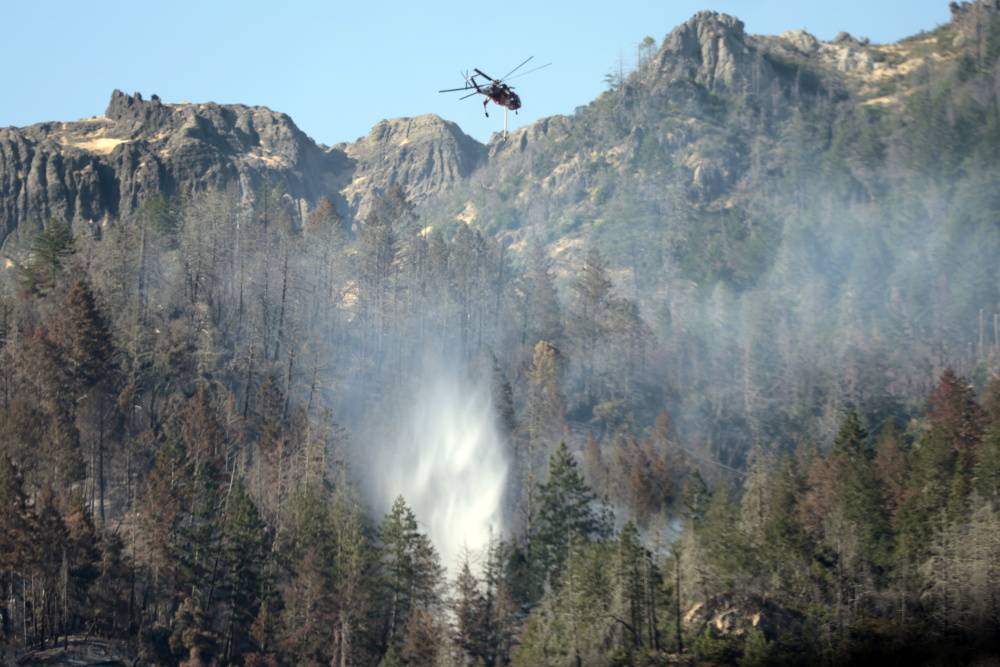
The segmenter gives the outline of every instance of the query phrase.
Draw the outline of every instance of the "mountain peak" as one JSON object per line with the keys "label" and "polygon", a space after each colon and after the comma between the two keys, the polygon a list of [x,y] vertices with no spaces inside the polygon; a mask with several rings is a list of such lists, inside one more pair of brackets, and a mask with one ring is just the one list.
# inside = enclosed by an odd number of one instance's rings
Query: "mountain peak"
{"label": "mountain peak", "polygon": [[749,72],[752,61],[751,49],[747,44],[743,22],[734,16],[712,11],[700,11],[687,21],[676,28],[666,37],[661,48],[648,65],[657,78],[668,82],[677,79],[688,79],[700,84],[711,90],[739,90],[749,83]]}
{"label": "mountain peak", "polygon": [[706,28],[727,31],[731,31],[741,37],[744,32],[744,23],[736,17],[725,13],[708,10],[703,10],[697,12],[689,19],[672,31],[672,33],[682,32],[692,28],[700,30]]}
{"label": "mountain peak", "polygon": [[143,99],[141,93],[137,92],[132,95],[129,95],[116,88],[112,93],[105,115],[110,119],[119,122],[131,122],[145,125],[154,122],[161,122],[170,116],[170,110],[163,105],[158,95],[152,95],[149,101]]}
{"label": "mountain peak", "polygon": [[437,136],[443,133],[452,137],[457,141],[462,143],[471,142],[478,143],[462,131],[456,123],[446,120],[435,114],[430,113],[411,117],[404,117],[384,119],[374,125],[367,136],[361,139],[358,143],[371,142],[381,143],[388,142],[402,145],[413,142],[430,135]]}

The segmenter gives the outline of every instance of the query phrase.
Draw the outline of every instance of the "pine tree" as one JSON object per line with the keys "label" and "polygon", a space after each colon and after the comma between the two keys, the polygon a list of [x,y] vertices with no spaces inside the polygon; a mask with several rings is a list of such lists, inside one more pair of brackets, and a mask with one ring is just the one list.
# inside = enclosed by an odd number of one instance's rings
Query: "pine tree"
{"label": "pine tree", "polygon": [[55,494],[50,487],[41,491],[38,506],[35,539],[37,546],[36,559],[33,564],[32,580],[31,623],[35,631],[34,641],[45,647],[47,641],[65,633],[68,607],[68,537],[67,530],[56,504]]}
{"label": "pine tree", "polygon": [[631,511],[637,522],[643,526],[647,525],[651,517],[660,513],[671,499],[671,476],[665,460],[654,447],[652,439],[637,443],[631,436],[623,435],[616,438],[613,456],[613,468],[608,486],[617,490],[617,496]]}
{"label": "pine tree", "polygon": [[329,664],[328,650],[330,646],[329,628],[332,622],[332,608],[333,603],[329,569],[329,565],[321,551],[309,549],[294,564],[294,574],[283,594],[282,626],[284,630],[281,639],[282,648],[300,665],[318,665]]}
{"label": "pine tree", "polygon": [[181,520],[177,528],[180,550],[175,556],[182,566],[183,579],[191,587],[192,595],[200,596],[196,603],[208,614],[214,613],[206,601],[212,601],[218,583],[217,578],[224,566],[224,535],[229,509],[228,502],[231,498],[232,474],[226,475],[224,454],[221,450],[221,430],[207,391],[203,388],[196,391],[184,406],[175,429],[182,443],[178,451],[183,451],[183,480],[176,488],[181,510]]}
{"label": "pine tree", "polygon": [[[75,422],[76,399],[61,360],[59,348],[44,329],[36,329],[24,338],[20,354],[16,361],[18,384],[26,402],[14,401],[8,414],[18,426],[16,443],[23,451],[13,450],[12,454],[19,456],[18,463],[33,464],[25,468],[25,473],[37,473],[28,478],[38,488],[48,485],[57,490],[67,489],[73,483],[83,478],[85,470],[80,450],[80,435]],[[34,447],[23,447],[31,443]]]}
{"label": "pine tree", "polygon": [[639,404],[638,397],[642,395],[640,381],[646,369],[645,364],[648,349],[653,339],[653,333],[642,319],[638,303],[628,299],[612,297],[609,301],[607,316],[606,333],[608,340],[606,345],[608,358],[605,363],[605,384],[611,395],[623,397],[628,405]]}
{"label": "pine tree", "polygon": [[981,445],[976,453],[974,470],[975,488],[982,497],[994,503],[995,506],[1000,506],[1000,377],[994,377],[987,386],[984,401],[986,424],[982,439]]}
{"label": "pine tree", "polygon": [[893,422],[889,421],[881,430],[877,442],[874,463],[876,475],[883,491],[886,502],[894,524],[898,521],[898,513],[907,500],[912,490],[907,483],[910,477],[909,463],[899,434]]}
{"label": "pine tree", "polygon": [[315,208],[311,211],[306,219],[304,230],[307,234],[314,235],[322,239],[334,240],[342,238],[343,224],[343,219],[334,206],[327,197],[320,197]]}
{"label": "pine tree", "polygon": [[571,327],[578,349],[577,361],[581,364],[581,376],[582,392],[585,398],[592,404],[597,398],[596,380],[595,375],[598,351],[607,333],[609,311],[612,298],[612,283],[607,271],[607,266],[602,256],[595,248],[591,248],[588,252],[576,280],[573,284],[574,298],[570,319]]}
{"label": "pine tree", "polygon": [[221,598],[227,606],[226,656],[231,657],[242,653],[249,635],[250,625],[255,619],[269,589],[267,562],[270,547],[267,529],[252,500],[238,483],[228,495],[225,508],[222,555],[224,572],[221,583]]}
{"label": "pine tree", "polygon": [[66,602],[67,617],[65,621],[68,628],[78,628],[82,626],[83,619],[89,615],[92,601],[91,587],[100,575],[101,554],[99,537],[91,517],[79,495],[73,494],[63,518],[66,529],[67,541],[65,545],[67,563]]}
{"label": "pine tree", "polygon": [[376,590],[374,569],[377,565],[377,557],[370,537],[363,522],[360,508],[354,500],[341,491],[335,497],[330,509],[329,522],[335,547],[334,587],[336,604],[333,634],[335,639],[332,664],[343,667],[360,662],[368,649],[366,644],[373,645],[378,641],[371,633],[370,619],[375,615],[375,604]]}
{"label": "pine tree", "polygon": [[935,529],[942,530],[944,520],[964,515],[974,463],[983,433],[984,415],[976,401],[971,387],[950,369],[946,368],[928,401],[928,429],[914,445],[913,468],[913,491],[903,506],[900,515],[901,551],[912,568],[923,561]]}
{"label": "pine tree", "polygon": [[445,644],[444,629],[432,610],[425,608],[420,608],[413,611],[408,618],[400,656],[408,666],[417,667],[436,667],[441,647]]}
{"label": "pine tree", "polygon": [[418,609],[433,609],[440,601],[439,589],[443,572],[435,550],[426,534],[420,532],[414,514],[400,495],[381,524],[380,534],[382,545],[382,570],[385,588],[386,612],[385,646],[400,646],[412,612]]}
{"label": "pine tree", "polygon": [[880,586],[891,563],[893,536],[882,490],[874,464],[875,455],[857,414],[852,411],[844,417],[830,453],[825,457],[817,456],[810,468],[807,479],[807,488],[799,508],[800,516],[806,529],[822,546],[821,557],[828,561],[835,616],[833,627],[842,641],[849,625],[859,613],[865,613],[876,590]]}
{"label": "pine tree", "polygon": [[134,631],[134,595],[135,569],[130,558],[126,555],[124,542],[116,533],[104,532],[99,537],[100,560],[97,566],[97,577],[90,589],[89,606],[85,614],[88,624],[105,636],[114,637],[126,635]]}
{"label": "pine tree", "polygon": [[[189,500],[189,484],[185,464],[186,452],[182,444],[174,439],[168,439],[157,452],[153,468],[146,480],[145,491],[140,502],[139,520],[144,547],[138,555],[151,570],[153,579],[171,597],[182,587],[180,561],[184,546],[180,531],[185,518]],[[174,614],[171,606],[168,615]]]}
{"label": "pine tree", "polygon": [[63,301],[63,307],[54,318],[52,339],[59,348],[59,357],[75,413],[77,430],[90,445],[90,462],[91,492],[88,504],[103,522],[105,517],[106,462],[111,426],[108,422],[115,409],[115,404],[112,399],[116,372],[113,362],[114,353],[109,326],[97,305],[92,289],[87,281],[81,279],[73,283]]}
{"label": "pine tree", "polygon": [[10,300],[6,297],[0,295],[0,347],[4,346],[10,339],[13,329],[14,322],[13,320],[14,308]]}
{"label": "pine tree", "polygon": [[885,502],[873,468],[874,453],[871,449],[866,431],[861,427],[858,415],[851,411],[845,419],[834,443],[834,448],[831,454],[839,467],[838,500],[843,507],[847,519],[855,524],[860,532],[861,550],[863,557],[877,567],[887,567],[890,532],[884,509]]}
{"label": "pine tree", "polygon": [[486,667],[509,664],[515,636],[519,628],[520,610],[514,600],[511,582],[506,566],[510,557],[510,548],[492,535],[487,546],[482,578],[485,589],[483,593],[485,632],[487,644],[484,660]]}
{"label": "pine tree", "polygon": [[555,619],[557,627],[562,626],[566,652],[577,666],[599,663],[605,655],[616,629],[613,614],[613,573],[607,566],[608,562],[613,562],[613,552],[610,544],[588,543],[577,536],[568,549],[564,566],[555,591]]}
{"label": "pine tree", "polygon": [[649,587],[645,550],[640,542],[638,530],[633,522],[629,521],[623,527],[618,537],[614,583],[616,620],[624,630],[622,644],[628,655],[638,651],[646,644],[647,591]]}
{"label": "pine tree", "polygon": [[62,349],[62,358],[67,366],[68,374],[77,391],[84,391],[112,374],[111,362],[113,351],[109,327],[98,307],[90,286],[85,280],[77,280],[66,295],[57,325],[57,339]]}
{"label": "pine tree", "polygon": [[808,537],[798,520],[798,507],[804,492],[805,484],[797,462],[793,457],[787,456],[774,462],[776,472],[769,481],[767,508],[768,513],[764,520],[763,540],[760,546],[760,561],[766,574],[763,582],[765,595],[781,594],[793,599],[809,590],[815,553],[813,543]]}
{"label": "pine tree", "polygon": [[697,564],[706,580],[706,584],[716,591],[746,588],[749,576],[755,569],[756,554],[746,536],[739,528],[739,509],[732,500],[728,489],[723,485],[714,490],[707,503],[704,515],[700,522],[694,524],[698,544],[704,551],[704,564]]}
{"label": "pine tree", "polygon": [[213,629],[213,615],[206,609],[195,595],[181,595],[181,600],[171,621],[171,631],[168,641],[174,660],[185,666],[196,667],[213,664],[224,650],[223,641]]}
{"label": "pine tree", "polygon": [[60,275],[75,252],[72,232],[69,225],[53,219],[43,230],[36,235],[32,242],[29,257],[19,265],[19,275],[21,283],[25,290],[34,294],[45,294],[55,286]]}
{"label": "pine tree", "polygon": [[255,495],[261,502],[261,511],[273,522],[280,513],[288,490],[287,477],[292,473],[294,456],[293,445],[285,415],[286,398],[274,378],[268,375],[259,387],[256,396],[252,423],[257,434],[257,445],[254,454],[253,486]]}
{"label": "pine tree", "polygon": [[489,664],[486,658],[490,655],[489,628],[490,619],[486,612],[486,600],[480,589],[480,583],[472,572],[467,553],[455,581],[453,608],[455,620],[455,641],[460,650],[466,655],[468,660],[475,663]]}
{"label": "pine tree", "polygon": [[711,496],[707,484],[698,470],[694,469],[685,477],[682,499],[685,517],[696,524],[703,519]]}
{"label": "pine tree", "polygon": [[967,463],[966,458],[976,449],[982,436],[985,417],[982,410],[976,401],[972,387],[949,368],[944,371],[937,386],[930,396],[928,414],[930,429],[927,436],[926,447],[934,449],[943,454],[953,453],[959,457],[958,463]]}
{"label": "pine tree", "polygon": [[202,480],[215,491],[224,481],[223,468],[226,453],[224,449],[226,435],[220,421],[210,390],[204,385],[199,385],[192,396],[184,406],[180,414],[179,435],[184,443],[189,465],[193,473],[193,481],[197,484]]}
{"label": "pine tree", "polygon": [[501,435],[506,439],[512,438],[516,432],[517,424],[513,398],[513,390],[495,355],[491,355],[492,363],[492,388],[491,395],[496,411],[498,423],[501,430]]}
{"label": "pine tree", "polygon": [[928,546],[928,559],[920,565],[924,588],[924,601],[930,603],[930,613],[937,627],[966,630],[983,637],[992,636],[1000,619],[1000,569],[997,565],[1000,554],[1000,515],[991,504],[974,495],[971,500],[972,509],[968,516],[945,522],[936,529]]}
{"label": "pine tree", "polygon": [[548,479],[538,486],[540,503],[538,520],[533,533],[529,536],[531,559],[539,566],[542,579],[548,576],[558,576],[566,559],[571,544],[576,540],[604,539],[610,533],[610,519],[608,510],[598,504],[596,496],[586,484],[575,460],[563,442],[550,458]]}
{"label": "pine tree", "polygon": [[560,386],[561,356],[557,348],[543,340],[537,343],[534,348],[532,363],[528,373],[528,395],[526,401],[524,426],[529,444],[528,458],[525,462],[529,469],[538,468],[543,461],[538,461],[539,454],[546,451],[553,442],[564,437],[567,431],[565,419],[565,404]]}

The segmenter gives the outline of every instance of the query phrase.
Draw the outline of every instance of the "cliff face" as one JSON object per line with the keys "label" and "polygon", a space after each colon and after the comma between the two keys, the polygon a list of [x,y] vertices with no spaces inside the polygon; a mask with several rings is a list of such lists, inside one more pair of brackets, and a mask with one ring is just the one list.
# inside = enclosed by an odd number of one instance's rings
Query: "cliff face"
{"label": "cliff face", "polygon": [[104,115],[73,122],[43,123],[28,127],[0,129],[0,221],[7,232],[30,217],[45,221],[52,217],[91,224],[128,212],[153,193],[173,194],[223,187],[234,181],[251,189],[268,179],[282,183],[293,197],[309,201],[329,189],[329,184],[349,168],[349,161],[341,153],[322,151],[297,128],[288,116],[260,107],[208,104],[165,105],[155,96],[149,101],[115,91]]}
{"label": "cliff face", "polygon": [[42,222],[55,218],[91,225],[130,212],[153,193],[173,195],[238,184],[245,194],[267,182],[282,186],[304,213],[322,195],[332,200],[348,215],[362,214],[372,194],[396,182],[417,202],[468,175],[486,153],[484,147],[462,133],[457,126],[434,116],[380,122],[369,136],[356,143],[323,149],[304,134],[287,115],[262,107],[213,104],[165,104],[155,95],[149,100],[115,91],[104,115],[73,122],[47,122],[23,128],[0,128],[0,232],[4,238],[21,223],[32,218]]}
{"label": "cliff face", "polygon": [[354,164],[351,180],[341,191],[352,211],[361,218],[369,211],[374,196],[392,184],[399,184],[412,201],[419,202],[429,196],[442,192],[455,183],[468,177],[486,158],[486,147],[464,134],[456,124],[432,115],[424,115],[413,118],[401,118],[381,121],[373,127],[369,135],[351,144],[339,144],[331,150],[343,152]]}

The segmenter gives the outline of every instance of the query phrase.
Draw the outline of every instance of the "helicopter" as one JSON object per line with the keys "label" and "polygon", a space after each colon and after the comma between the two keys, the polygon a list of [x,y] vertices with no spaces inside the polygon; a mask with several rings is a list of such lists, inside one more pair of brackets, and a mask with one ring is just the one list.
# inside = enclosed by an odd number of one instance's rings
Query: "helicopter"
{"label": "helicopter", "polygon": [[[509,79],[520,77],[547,67],[552,63],[548,63],[522,72],[515,77],[511,76],[535,57],[531,55],[503,77],[496,79],[490,76],[478,68],[474,68],[471,76],[466,73],[462,74],[466,83],[465,87],[440,90],[439,93],[473,91],[459,99],[466,99],[480,93],[485,96],[483,103],[485,117],[489,117],[487,106],[490,101],[505,109],[504,135],[507,133],[507,111],[512,109],[516,113],[522,106],[520,97],[514,91],[514,87],[505,82]],[[476,79],[481,78],[486,81],[481,82]]]}

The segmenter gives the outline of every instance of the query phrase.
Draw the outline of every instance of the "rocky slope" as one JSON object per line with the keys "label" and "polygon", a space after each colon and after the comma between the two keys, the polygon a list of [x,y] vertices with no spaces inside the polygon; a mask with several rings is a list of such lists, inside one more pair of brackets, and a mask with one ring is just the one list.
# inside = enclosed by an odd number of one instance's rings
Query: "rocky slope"
{"label": "rocky slope", "polygon": [[412,200],[419,202],[431,195],[447,190],[450,186],[469,176],[486,158],[486,147],[463,133],[456,124],[430,114],[412,118],[384,120],[375,125],[368,135],[351,144],[337,144],[330,152],[342,151],[354,164],[350,182],[340,190],[351,210],[361,217],[367,212],[374,196],[392,184],[401,184]]}
{"label": "rocky slope", "polygon": [[[881,160],[878,138],[912,130],[914,92],[928,89],[930,76],[947,78],[967,60],[970,73],[991,48],[988,28],[1000,21],[997,0],[953,3],[951,22],[894,44],[878,44],[844,33],[827,42],[800,30],[775,36],[751,35],[737,18],[716,12],[700,12],[665,36],[657,48],[644,53],[635,70],[572,115],[547,118],[512,132],[508,140],[490,142],[488,160],[472,176],[428,203],[432,215],[508,235],[516,248],[530,238],[547,240],[554,257],[569,260],[595,239],[605,249],[619,248],[613,263],[642,262],[636,255],[651,248],[651,238],[690,250],[688,264],[710,265],[720,252],[716,237],[728,237],[729,253],[754,258],[746,263],[765,268],[781,224],[769,225],[785,213],[767,210],[775,186],[789,191],[818,180],[817,170],[833,164],[846,171],[858,198],[874,198],[878,177],[872,166]],[[718,272],[740,286],[751,283],[758,272],[726,266]],[[754,249],[731,244],[733,237],[760,245]],[[640,252],[621,250],[639,237]]]}
{"label": "rocky slope", "polygon": [[[774,125],[801,111],[822,105],[850,108],[870,106],[899,108],[908,94],[912,74],[924,67],[944,64],[955,57],[955,50],[939,47],[943,36],[953,43],[976,29],[971,25],[992,12],[993,0],[955,5],[953,22],[938,34],[924,34],[897,44],[880,45],[843,33],[827,43],[802,30],[775,36],[750,35],[738,18],[714,12],[700,12],[668,34],[657,51],[646,57],[629,77],[572,116],[548,118],[513,132],[509,141],[490,144],[489,172],[491,180],[514,180],[530,174],[512,200],[529,201],[528,192],[579,201],[578,215],[594,218],[602,207],[591,205],[606,181],[594,175],[609,168],[619,177],[653,169],[677,169],[693,205],[717,209],[730,208],[750,184],[751,152],[776,148],[773,144],[753,147],[753,139],[773,139]],[[780,169],[780,155],[757,154],[758,166],[769,170]],[[544,154],[545,169],[532,169],[532,156]],[[646,160],[652,150],[655,160]]]}

